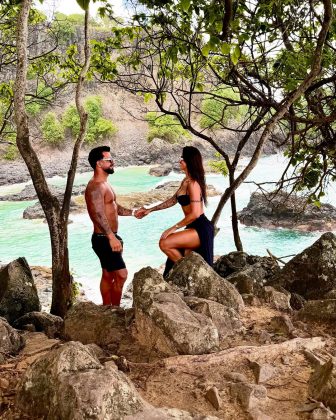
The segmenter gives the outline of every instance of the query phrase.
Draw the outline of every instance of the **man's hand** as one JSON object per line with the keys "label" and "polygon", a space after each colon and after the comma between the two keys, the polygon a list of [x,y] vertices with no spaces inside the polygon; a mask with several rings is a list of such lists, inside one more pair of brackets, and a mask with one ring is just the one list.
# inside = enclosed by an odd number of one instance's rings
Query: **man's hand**
{"label": "man's hand", "polygon": [[117,252],[121,252],[122,250],[122,245],[120,241],[114,236],[113,237],[109,237],[109,241],[112,251]]}
{"label": "man's hand", "polygon": [[146,208],[142,207],[135,211],[135,214],[134,214],[137,219],[141,219],[146,216],[150,213],[150,210],[148,209],[144,209]]}

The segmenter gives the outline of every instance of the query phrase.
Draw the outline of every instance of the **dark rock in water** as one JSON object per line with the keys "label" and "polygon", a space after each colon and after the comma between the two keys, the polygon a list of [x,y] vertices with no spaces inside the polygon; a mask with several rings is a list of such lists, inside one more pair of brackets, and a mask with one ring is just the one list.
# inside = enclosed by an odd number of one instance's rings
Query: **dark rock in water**
{"label": "dark rock in water", "polygon": [[[38,198],[34,187],[32,184],[25,186],[23,190],[18,193],[6,195],[4,196],[0,196],[0,201],[26,201],[35,200]],[[51,193],[59,198],[63,197],[64,192],[64,188],[51,185],[49,185],[49,190],[50,188]],[[74,186],[72,191],[72,195],[76,196],[84,193],[86,186],[84,185],[80,185],[78,186]]]}
{"label": "dark rock in water", "polygon": [[22,348],[24,344],[24,340],[16,330],[9,325],[6,319],[0,317],[0,358],[1,360],[1,355],[5,355],[9,354],[11,355],[15,354]]}
{"label": "dark rock in water", "polygon": [[41,309],[36,287],[34,283],[33,276],[25,258],[20,258],[13,261],[0,270],[0,315],[7,319],[11,325],[15,320],[29,312],[38,311]]}
{"label": "dark rock in water", "polygon": [[323,231],[332,230],[336,230],[336,208],[329,204],[323,204],[319,207],[307,203],[305,198],[280,192],[275,195],[274,193],[262,193],[254,192],[251,196],[249,203],[243,210],[238,213],[238,218],[240,222],[248,226],[254,226],[271,229],[278,228],[285,228],[293,230],[306,231],[314,231],[318,230]]}
{"label": "dark rock in water", "polygon": [[327,232],[320,237],[315,243],[296,256],[287,263],[280,272],[269,281],[269,285],[281,286],[292,293],[296,293],[302,296],[306,299],[322,299],[328,291],[336,288],[336,237],[332,232]]}
{"label": "dark rock in water", "polygon": [[43,331],[50,338],[54,338],[59,336],[63,325],[63,320],[61,317],[44,312],[31,312],[26,314],[18,319],[13,324],[15,328],[22,329],[26,326],[30,324],[34,326],[36,331]]}
{"label": "dark rock in water", "polygon": [[149,170],[149,174],[153,176],[159,177],[166,176],[173,170],[172,165],[169,163],[158,166],[154,167],[153,167]]}
{"label": "dark rock in water", "polygon": [[270,278],[280,271],[280,269],[277,263],[273,258],[249,255],[244,252],[236,251],[220,257],[217,260],[214,265],[214,270],[221,276],[234,285],[241,294],[260,294],[262,288],[268,280]]}
{"label": "dark rock in water", "polygon": [[[23,213],[23,218],[26,219],[44,219],[45,215],[40,203],[39,202],[35,204],[26,208]],[[82,210],[82,206],[78,205],[76,202],[71,199],[70,204],[70,212],[74,213],[74,212]]]}

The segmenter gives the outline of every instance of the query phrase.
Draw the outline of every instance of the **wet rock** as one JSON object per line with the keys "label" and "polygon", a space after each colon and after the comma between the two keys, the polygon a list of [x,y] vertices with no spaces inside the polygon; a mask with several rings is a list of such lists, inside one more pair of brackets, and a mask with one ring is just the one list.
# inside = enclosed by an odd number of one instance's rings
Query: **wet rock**
{"label": "wet rock", "polygon": [[117,420],[145,409],[149,406],[140,396],[133,385],[123,373],[113,369],[104,368],[85,346],[77,342],[69,342],[59,348],[48,353],[40,358],[27,369],[19,385],[16,400],[17,407],[32,417],[40,417],[52,419],[60,418],[65,420],[76,419],[84,419]]}
{"label": "wet rock", "polygon": [[212,405],[216,410],[219,410],[220,409],[222,405],[222,401],[219,395],[219,391],[218,391],[217,387],[213,386],[212,387],[208,389],[205,395],[205,397]]}
{"label": "wet rock", "polygon": [[150,175],[158,177],[167,176],[172,170],[172,164],[168,163],[166,164],[162,164],[162,165],[150,168],[149,173]]}
{"label": "wet rock", "polygon": [[183,299],[191,309],[195,312],[205,315],[211,319],[215,325],[218,330],[220,338],[224,338],[229,335],[233,334],[241,329],[243,325],[239,315],[233,308],[229,308],[216,302],[204,299],[192,297],[187,297]]}
{"label": "wet rock", "polygon": [[306,198],[283,192],[271,193],[262,193],[254,192],[251,196],[248,205],[243,210],[238,213],[238,218],[240,222],[248,226],[254,226],[271,229],[280,227],[293,230],[306,231],[316,231],[336,230],[336,208],[329,204],[323,204],[319,207],[307,203]]}
{"label": "wet rock", "polygon": [[271,286],[265,286],[263,289],[263,296],[266,302],[271,304],[275,309],[280,310],[291,310],[290,301],[291,294],[288,292],[284,293],[277,290]]}
{"label": "wet rock", "polygon": [[19,318],[13,323],[13,327],[20,329],[25,329],[24,327],[28,325],[33,325],[36,331],[40,332],[43,331],[50,338],[54,338],[59,336],[61,332],[63,325],[63,318],[59,317],[46,312],[31,312]]}
{"label": "wet rock", "polygon": [[156,349],[165,354],[199,354],[211,352],[218,348],[219,340],[217,329],[211,320],[207,316],[191,311],[184,301],[177,294],[172,292],[168,284],[164,281],[162,276],[157,271],[150,268],[144,268],[134,275],[133,286],[135,313],[135,320],[136,338],[142,345]]}
{"label": "wet rock", "polygon": [[94,343],[100,346],[105,346],[113,344],[119,345],[122,338],[126,333],[125,320],[125,310],[119,307],[107,306],[100,306],[90,302],[80,302],[72,307],[68,312],[64,320],[64,326],[63,337],[67,340],[79,341],[84,344]]}
{"label": "wet rock", "polygon": [[238,400],[246,411],[250,411],[265,403],[267,400],[267,392],[266,388],[262,385],[258,385],[243,383],[235,383],[230,386],[232,397]]}
{"label": "wet rock", "polygon": [[289,261],[283,268],[280,273],[272,278],[268,285],[274,285],[281,286],[292,293],[296,293],[302,296],[306,299],[322,299],[326,293],[336,288],[336,238],[333,233],[327,232],[320,237],[315,243]]}
{"label": "wet rock", "polygon": [[20,317],[30,312],[36,311],[40,311],[40,304],[35,284],[29,267],[25,258],[18,258],[2,268],[0,271],[0,315],[7,319],[10,324]]}
{"label": "wet rock", "polygon": [[321,320],[327,321],[336,320],[336,299],[328,299],[323,300],[315,300],[307,301],[302,309],[299,311],[298,316],[300,319],[309,320],[307,319],[316,320]]}
{"label": "wet rock", "polygon": [[325,364],[321,365],[317,365],[309,380],[308,391],[311,396],[316,400],[321,401],[333,411],[336,411],[336,358],[332,357]]}
{"label": "wet rock", "polygon": [[[13,355],[19,352],[19,351],[24,345],[24,339],[20,335],[15,329],[11,327],[5,318],[0,318],[0,357],[6,355]],[[1,359],[0,362],[1,364]]]}
{"label": "wet rock", "polygon": [[230,283],[221,277],[205,262],[201,256],[193,252],[192,253],[178,261],[174,266],[169,275],[167,280],[181,288],[186,295],[212,300],[230,308],[234,309],[238,312],[244,308],[244,303],[237,289]]}

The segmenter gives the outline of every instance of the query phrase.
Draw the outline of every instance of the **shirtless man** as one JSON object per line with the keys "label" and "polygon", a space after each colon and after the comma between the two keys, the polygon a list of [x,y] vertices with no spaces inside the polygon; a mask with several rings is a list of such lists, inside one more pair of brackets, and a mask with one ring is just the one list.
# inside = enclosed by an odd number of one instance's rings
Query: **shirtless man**
{"label": "shirtless man", "polygon": [[114,163],[110,153],[110,147],[106,146],[101,146],[91,150],[88,159],[90,164],[94,170],[93,178],[88,183],[85,193],[85,198],[89,215],[93,223],[94,231],[92,237],[92,247],[100,260],[102,271],[102,276],[100,286],[103,301],[103,305],[111,305],[120,306],[122,293],[122,289],[127,277],[127,270],[122,256],[123,244],[121,237],[117,235],[118,227],[118,215],[125,216],[129,216],[134,215],[134,210],[127,209],[117,204],[115,193],[107,181],[108,176],[114,173]]}

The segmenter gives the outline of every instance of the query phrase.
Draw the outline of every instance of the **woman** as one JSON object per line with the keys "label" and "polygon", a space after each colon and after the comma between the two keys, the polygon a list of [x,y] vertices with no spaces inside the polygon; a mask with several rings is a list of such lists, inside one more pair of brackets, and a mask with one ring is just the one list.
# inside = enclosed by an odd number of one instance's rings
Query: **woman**
{"label": "woman", "polygon": [[[197,148],[191,146],[187,146],[183,148],[182,156],[180,160],[180,168],[185,173],[185,177],[175,195],[169,199],[160,204],[148,209],[141,208],[135,213],[136,217],[141,218],[152,212],[168,208],[178,203],[181,205],[184,214],[184,218],[174,225],[162,233],[159,244],[160,248],[168,257],[164,274],[166,276],[176,261],[193,251],[198,252],[211,267],[213,264],[213,253],[214,231],[213,226],[204,214],[204,206],[207,202],[206,188],[204,171],[201,154]],[[184,230],[177,232],[175,231],[185,227]]]}

